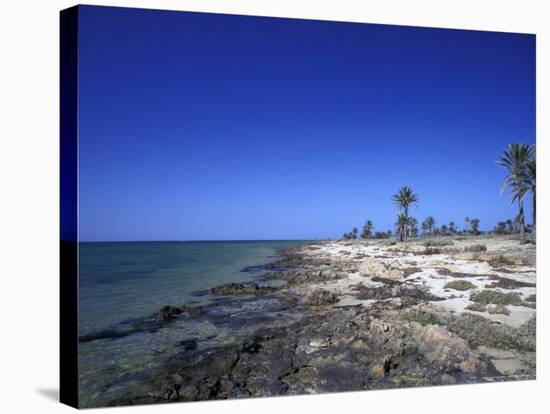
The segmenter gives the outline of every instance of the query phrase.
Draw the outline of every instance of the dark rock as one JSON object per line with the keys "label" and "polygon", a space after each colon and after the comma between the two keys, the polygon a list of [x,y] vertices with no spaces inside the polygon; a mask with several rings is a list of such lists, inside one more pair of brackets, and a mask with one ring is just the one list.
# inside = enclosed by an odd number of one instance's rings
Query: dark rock
{"label": "dark rock", "polygon": [[225,296],[232,295],[240,295],[261,294],[270,293],[276,290],[274,287],[268,286],[260,286],[256,283],[252,282],[248,282],[244,283],[230,283],[214,287],[211,290],[211,292],[217,295],[221,295]]}
{"label": "dark rock", "polygon": [[179,307],[181,316],[190,317],[198,316],[203,314],[203,312],[202,308],[198,307],[194,307],[185,305],[183,305]]}
{"label": "dark rock", "polygon": [[492,276],[491,279],[495,280],[491,284],[486,286],[486,288],[495,288],[508,289],[508,290],[512,289],[516,289],[524,287],[533,287],[537,286],[533,283],[530,283],[518,281],[506,278],[496,276]]}
{"label": "dark rock", "polygon": [[162,308],[159,311],[157,315],[157,319],[162,322],[168,321],[174,318],[175,315],[181,314],[181,309],[170,305],[167,305]]}
{"label": "dark rock", "polygon": [[193,339],[187,339],[180,342],[179,343],[180,346],[183,347],[184,351],[191,351],[197,349],[198,345],[198,340],[195,338],[191,338]]}
{"label": "dark rock", "polygon": [[253,341],[249,341],[245,342],[242,348],[241,352],[247,353],[254,354],[258,353],[262,348],[262,346],[259,342],[257,337]]}

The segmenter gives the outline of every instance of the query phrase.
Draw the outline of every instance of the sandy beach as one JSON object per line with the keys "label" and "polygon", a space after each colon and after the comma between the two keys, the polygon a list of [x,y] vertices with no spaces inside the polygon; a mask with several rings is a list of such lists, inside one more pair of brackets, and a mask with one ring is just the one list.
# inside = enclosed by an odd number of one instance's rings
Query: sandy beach
{"label": "sandy beach", "polygon": [[203,319],[211,322],[216,314],[220,325],[249,328],[248,333],[224,342],[183,341],[181,353],[170,359],[146,386],[110,401],[108,405],[200,400],[281,395],[531,379],[536,375],[535,341],[536,305],[535,244],[520,244],[517,236],[482,235],[415,239],[402,243],[386,240],[322,241],[281,251],[278,260],[266,266],[256,282],[226,284],[211,289],[220,298],[216,303],[192,308],[168,305],[154,317],[164,327]]}

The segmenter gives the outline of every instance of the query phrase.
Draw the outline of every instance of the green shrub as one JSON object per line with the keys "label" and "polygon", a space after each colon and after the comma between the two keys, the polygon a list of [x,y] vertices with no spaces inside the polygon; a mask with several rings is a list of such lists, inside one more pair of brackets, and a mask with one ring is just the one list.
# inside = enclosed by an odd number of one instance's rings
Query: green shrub
{"label": "green shrub", "polygon": [[446,289],[452,289],[456,290],[463,291],[475,288],[474,284],[468,281],[464,280],[454,280],[456,281],[451,281],[445,284],[444,287]]}
{"label": "green shrub", "polygon": [[482,292],[476,293],[471,296],[471,301],[487,305],[488,304],[516,305],[521,305],[523,301],[518,293],[513,292],[507,293],[503,293],[498,291],[490,290],[483,290]]}

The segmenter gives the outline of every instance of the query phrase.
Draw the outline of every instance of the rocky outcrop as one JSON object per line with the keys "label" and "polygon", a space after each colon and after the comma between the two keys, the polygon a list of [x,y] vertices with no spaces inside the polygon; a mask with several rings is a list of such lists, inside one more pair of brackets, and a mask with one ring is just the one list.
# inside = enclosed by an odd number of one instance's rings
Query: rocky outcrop
{"label": "rocky outcrop", "polygon": [[362,275],[367,276],[376,276],[392,280],[401,280],[404,276],[404,269],[400,268],[398,264],[396,264],[393,266],[385,262],[380,261],[375,259],[365,259],[359,267],[359,271]]}
{"label": "rocky outcrop", "polygon": [[201,314],[202,312],[200,308],[196,308],[184,305],[178,307],[170,305],[167,305],[160,309],[156,316],[156,319],[161,322],[169,321],[179,316],[184,317],[197,316]]}
{"label": "rocky outcrop", "polygon": [[269,286],[261,286],[256,283],[252,282],[246,283],[230,283],[214,287],[210,290],[213,294],[226,296],[231,295],[243,295],[264,294],[273,292],[276,288]]}
{"label": "rocky outcrop", "polygon": [[152,402],[185,401],[324,392],[330,392],[450,383],[479,382],[497,374],[489,359],[470,347],[467,341],[451,333],[442,326],[402,320],[392,311],[384,315],[382,310],[370,314],[360,307],[326,309],[321,313],[314,313],[286,327],[272,328],[260,328],[253,336],[240,344],[204,350],[191,357],[187,354],[167,367],[165,375],[153,380],[152,391],[144,395],[129,395],[112,403],[134,404]]}
{"label": "rocky outcrop", "polygon": [[[419,259],[414,257],[402,263],[348,253],[330,259],[309,247],[284,251],[282,259],[267,267],[270,271],[262,277],[263,281],[284,280],[286,284],[230,283],[212,288],[209,292],[219,296],[214,304],[196,308],[165,306],[158,312],[156,325],[168,327],[164,322],[186,317],[206,315],[212,325],[230,330],[244,326],[248,328],[227,342],[222,339],[209,342],[193,338],[180,341],[180,351],[148,379],[147,390],[139,389],[111,401],[113,405],[285,395],[477,382],[517,377],[503,376],[503,372],[533,378],[536,364],[523,356],[535,351],[535,319],[516,329],[472,313],[452,313],[436,302],[442,298],[434,296],[426,285],[412,283],[415,273],[426,274]],[[515,371],[494,356],[505,351],[523,358]],[[512,287],[511,282],[484,274],[456,274],[462,278],[484,277],[499,284],[498,288]],[[194,320],[183,320],[182,326]]]}

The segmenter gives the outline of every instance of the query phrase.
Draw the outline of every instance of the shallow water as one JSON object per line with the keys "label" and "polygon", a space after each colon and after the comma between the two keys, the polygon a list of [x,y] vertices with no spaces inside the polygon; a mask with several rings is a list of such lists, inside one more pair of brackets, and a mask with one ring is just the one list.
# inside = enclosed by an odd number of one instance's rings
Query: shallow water
{"label": "shallow water", "polygon": [[[101,406],[131,390],[147,391],[147,381],[168,360],[194,350],[228,343],[250,333],[259,326],[274,319],[272,314],[281,310],[281,304],[270,298],[256,299],[251,302],[244,300],[220,299],[208,294],[197,294],[219,284],[255,280],[263,271],[260,266],[275,260],[278,249],[306,243],[291,241],[239,241],[235,242],[161,242],[81,243],[79,261],[80,271],[79,324],[79,380],[81,404],[85,406]],[[150,317],[164,305],[200,304],[211,303],[206,314],[197,318],[178,320],[168,324],[149,323]],[[252,265],[261,268],[245,271],[241,270]],[[95,336],[100,339],[83,340]]]}

